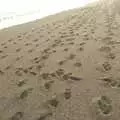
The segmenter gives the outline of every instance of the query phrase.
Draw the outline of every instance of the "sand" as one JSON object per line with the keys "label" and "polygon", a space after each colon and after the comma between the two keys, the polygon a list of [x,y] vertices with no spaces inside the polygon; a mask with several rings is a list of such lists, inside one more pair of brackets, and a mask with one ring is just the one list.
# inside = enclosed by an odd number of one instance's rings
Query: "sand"
{"label": "sand", "polygon": [[120,9],[116,7],[117,0],[116,0],[114,4],[108,4],[107,0],[102,0],[94,4],[78,9],[71,10],[67,12],[62,12],[62,13],[29,23],[1,30],[0,33],[0,120],[119,120],[120,116],[120,13]]}

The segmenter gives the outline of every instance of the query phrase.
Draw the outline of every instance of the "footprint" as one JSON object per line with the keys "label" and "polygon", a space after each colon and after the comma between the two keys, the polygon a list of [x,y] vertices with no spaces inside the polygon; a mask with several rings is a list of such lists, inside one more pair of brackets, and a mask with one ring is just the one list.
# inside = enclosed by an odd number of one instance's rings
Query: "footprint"
{"label": "footprint", "polygon": [[49,42],[51,40],[47,39],[46,42]]}
{"label": "footprint", "polygon": [[17,40],[20,41],[24,39],[20,38]]}
{"label": "footprint", "polygon": [[101,80],[108,83],[111,83],[112,79],[113,81],[112,77],[104,77],[99,80]]}
{"label": "footprint", "polygon": [[33,66],[29,66],[28,69],[31,70],[33,69]]}
{"label": "footprint", "polygon": [[45,82],[44,87],[49,90],[51,87],[51,85],[55,82],[52,80],[50,81]]}
{"label": "footprint", "polygon": [[63,77],[62,75],[63,80],[66,80],[64,81],[69,80],[71,74],[67,73],[68,74],[63,74]]}
{"label": "footprint", "polygon": [[19,35],[18,34],[17,38],[21,38],[23,36]]}
{"label": "footprint", "polygon": [[18,76],[22,76],[22,71],[21,70],[17,70],[16,72],[15,70],[15,74]]}
{"label": "footprint", "polygon": [[32,43],[25,43],[25,47],[26,46],[32,45]]}
{"label": "footprint", "polygon": [[48,59],[49,55],[44,55],[40,58],[43,60],[44,60]]}
{"label": "footprint", "polygon": [[69,76],[70,79],[75,81],[79,81],[84,80],[80,77],[74,76]]}
{"label": "footprint", "polygon": [[6,44],[6,43],[2,43],[1,46],[7,45]]}
{"label": "footprint", "polygon": [[111,64],[108,62],[104,62],[103,65],[104,70],[106,71],[110,71],[112,68]]}
{"label": "footprint", "polygon": [[85,49],[82,47],[81,47],[77,50],[82,51]]}
{"label": "footprint", "polygon": [[13,42],[13,44],[18,44],[15,42]]}
{"label": "footprint", "polygon": [[33,60],[35,61],[39,59],[39,57],[35,57]]}
{"label": "footprint", "polygon": [[3,59],[7,57],[9,55],[5,55],[1,56],[1,59]]}
{"label": "footprint", "polygon": [[26,74],[30,71],[26,68],[27,69],[23,69],[23,72]]}
{"label": "footprint", "polygon": [[93,30],[91,30],[91,33],[94,34],[96,32]]}
{"label": "footprint", "polygon": [[110,31],[109,36],[114,36],[115,35],[112,31],[111,33]]}
{"label": "footprint", "polygon": [[111,50],[112,49],[108,46],[101,46],[103,47],[99,48],[99,51],[104,52],[110,52]]}
{"label": "footprint", "polygon": [[44,49],[43,53],[48,53],[49,50],[50,52],[50,48],[45,48],[47,49]]}
{"label": "footprint", "polygon": [[24,113],[22,112],[17,112],[8,120],[21,120],[23,117]]}
{"label": "footprint", "polygon": [[33,62],[39,64],[40,62],[40,60],[37,60]]}
{"label": "footprint", "polygon": [[22,66],[15,68],[20,71],[24,70],[23,69],[23,67]]}
{"label": "footprint", "polygon": [[43,66],[41,65],[37,65],[36,68],[39,72],[41,70]]}
{"label": "footprint", "polygon": [[20,94],[20,99],[23,99],[29,96],[27,95],[32,92],[33,88],[29,88],[25,90]]}
{"label": "footprint", "polygon": [[0,71],[0,75],[4,75],[4,73],[1,69]]}
{"label": "footprint", "polygon": [[67,38],[66,41],[73,41],[75,39],[71,38]]}
{"label": "footprint", "polygon": [[60,101],[58,101],[56,96],[52,96],[52,98],[46,102],[48,102],[48,104],[49,104],[53,107],[57,108],[56,107],[58,106],[59,102]]}
{"label": "footprint", "polygon": [[111,113],[112,111],[112,104],[111,106],[112,101],[106,96],[101,96],[99,100],[97,102],[98,107],[100,111],[101,112],[105,115],[107,115]]}
{"label": "footprint", "polygon": [[64,96],[66,100],[70,99],[71,97],[71,89],[65,89]]}
{"label": "footprint", "polygon": [[3,53],[2,49],[1,51],[0,49],[0,53]]}
{"label": "footprint", "polygon": [[29,48],[28,53],[32,53],[34,51],[33,47],[32,49],[30,49]]}
{"label": "footprint", "polygon": [[50,78],[50,74],[48,73],[42,73],[40,76],[44,79],[46,80]]}
{"label": "footprint", "polygon": [[9,70],[11,67],[9,64],[5,69],[5,70]]}
{"label": "footprint", "polygon": [[74,54],[70,54],[68,58],[68,60],[72,60],[77,56]]}
{"label": "footprint", "polygon": [[17,84],[18,87],[23,87],[21,86],[25,85],[27,80],[25,78],[24,80],[20,80]]}
{"label": "footprint", "polygon": [[67,52],[67,51],[70,49],[66,48],[63,50]]}
{"label": "footprint", "polygon": [[74,45],[76,43],[73,42],[71,42],[67,44],[71,45]]}
{"label": "footprint", "polygon": [[56,53],[56,50],[54,50],[51,52]]}
{"label": "footprint", "polygon": [[32,41],[35,42],[39,41],[39,39],[35,39],[35,40]]}
{"label": "footprint", "polygon": [[80,43],[80,46],[82,46],[86,44],[87,43],[84,42]]}
{"label": "footprint", "polygon": [[7,48],[7,46],[4,46],[4,48]]}
{"label": "footprint", "polygon": [[115,59],[116,57],[114,53],[109,53],[106,57],[109,59]]}
{"label": "footprint", "polygon": [[77,62],[73,65],[76,67],[81,67],[82,65],[82,63],[81,62]]}
{"label": "footprint", "polygon": [[16,52],[20,52],[21,50],[21,48],[17,48],[16,51]]}
{"label": "footprint", "polygon": [[106,77],[99,79],[101,80],[105,83],[104,84],[113,88],[119,88],[120,83],[119,80],[120,79],[116,79],[112,77]]}
{"label": "footprint", "polygon": [[45,120],[50,116],[52,116],[52,112],[50,111],[45,113],[44,113],[40,115],[40,117],[36,120]]}
{"label": "footprint", "polygon": [[54,78],[55,76],[56,78],[56,73],[54,72],[49,74],[51,75],[50,76]]}
{"label": "footprint", "polygon": [[60,46],[63,46],[64,44],[65,43],[61,43]]}
{"label": "footprint", "polygon": [[65,72],[64,69],[58,69],[57,71],[56,69],[56,73],[59,77],[63,75],[64,75]]}
{"label": "footprint", "polygon": [[59,45],[57,43],[53,43],[55,44],[51,45],[52,48],[54,48]]}
{"label": "footprint", "polygon": [[37,73],[33,71],[29,71],[30,74],[36,76],[37,74]]}
{"label": "footprint", "polygon": [[83,38],[84,41],[89,40],[89,39],[90,38],[87,37]]}
{"label": "footprint", "polygon": [[19,61],[21,58],[21,56],[20,56],[15,59],[17,61]]}
{"label": "footprint", "polygon": [[8,42],[12,42],[13,40],[14,39],[9,39]]}
{"label": "footprint", "polygon": [[37,44],[34,46],[39,47],[39,44]]}
{"label": "footprint", "polygon": [[62,60],[58,62],[59,65],[63,65],[66,61],[67,60]]}
{"label": "footprint", "polygon": [[104,41],[108,41],[112,40],[112,36],[108,36],[103,39]]}

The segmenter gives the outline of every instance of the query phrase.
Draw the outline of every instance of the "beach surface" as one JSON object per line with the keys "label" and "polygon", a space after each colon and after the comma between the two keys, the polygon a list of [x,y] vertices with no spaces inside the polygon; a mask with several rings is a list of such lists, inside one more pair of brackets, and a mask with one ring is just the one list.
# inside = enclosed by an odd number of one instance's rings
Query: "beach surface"
{"label": "beach surface", "polygon": [[54,15],[46,17],[46,18],[25,24],[16,26],[1,30],[0,33],[0,120],[119,120],[120,116],[120,5],[119,0],[108,0],[110,1],[101,0],[98,2],[85,7],[64,12]]}

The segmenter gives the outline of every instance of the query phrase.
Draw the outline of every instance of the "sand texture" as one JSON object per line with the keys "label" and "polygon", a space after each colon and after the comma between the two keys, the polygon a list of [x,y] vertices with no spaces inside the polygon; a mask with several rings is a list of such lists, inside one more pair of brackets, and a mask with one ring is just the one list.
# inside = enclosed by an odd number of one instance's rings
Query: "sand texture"
{"label": "sand texture", "polygon": [[45,19],[5,29],[0,31],[0,120],[119,120],[120,118],[120,9],[119,0],[114,1],[109,0],[110,4],[107,0],[101,0],[99,3],[73,10],[45,18]]}

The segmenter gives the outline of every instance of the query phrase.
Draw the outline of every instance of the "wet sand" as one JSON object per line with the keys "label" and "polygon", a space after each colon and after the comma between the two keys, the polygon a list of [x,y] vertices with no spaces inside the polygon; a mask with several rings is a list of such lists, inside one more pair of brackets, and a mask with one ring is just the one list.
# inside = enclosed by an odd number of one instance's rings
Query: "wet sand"
{"label": "wet sand", "polygon": [[2,30],[0,32],[0,120],[119,120],[120,116],[120,93],[119,95],[120,87],[120,17],[119,8],[115,8],[116,4],[108,4],[107,0],[101,0],[100,2],[86,7],[65,12],[26,24],[21,25]]}

